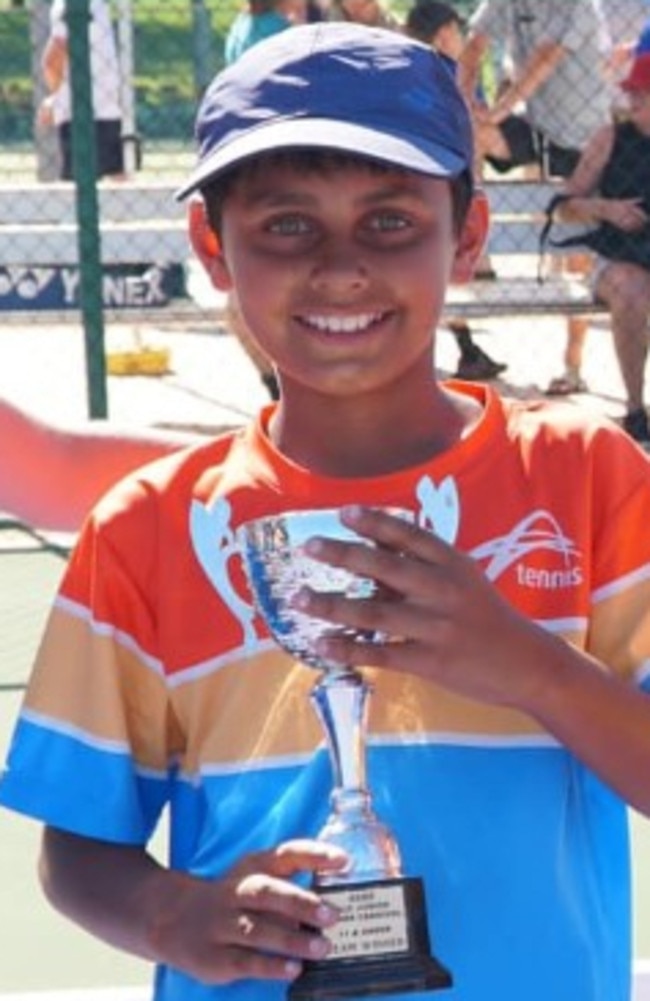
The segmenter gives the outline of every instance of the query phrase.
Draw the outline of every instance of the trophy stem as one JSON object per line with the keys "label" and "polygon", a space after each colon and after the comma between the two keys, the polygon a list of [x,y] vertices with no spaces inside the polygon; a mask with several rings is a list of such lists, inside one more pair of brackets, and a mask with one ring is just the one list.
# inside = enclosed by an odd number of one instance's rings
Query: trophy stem
{"label": "trophy stem", "polygon": [[399,850],[393,835],[373,812],[370,793],[366,784],[365,738],[368,702],[371,688],[359,672],[348,669],[326,672],[312,690],[311,699],[326,735],[334,777],[333,788],[330,799],[331,811],[319,835],[320,839],[344,849],[350,859],[350,865],[344,873],[317,873],[315,882],[322,887],[331,883],[349,884],[362,880],[379,880],[399,877],[401,869]]}
{"label": "trophy stem", "polygon": [[368,699],[370,687],[358,672],[351,671],[325,673],[312,690],[311,700],[323,727],[330,755],[334,776],[333,798],[344,801],[347,797],[344,793],[366,792],[365,734]]}

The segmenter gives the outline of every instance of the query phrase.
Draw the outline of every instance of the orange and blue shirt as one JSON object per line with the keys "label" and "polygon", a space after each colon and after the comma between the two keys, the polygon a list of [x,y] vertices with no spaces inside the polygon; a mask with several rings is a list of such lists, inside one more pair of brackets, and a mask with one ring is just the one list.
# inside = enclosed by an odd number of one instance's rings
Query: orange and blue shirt
{"label": "orange and blue shirt", "polygon": [[[650,687],[650,465],[639,448],[609,424],[585,421],[568,405],[501,400],[487,388],[456,385],[483,402],[483,418],[468,437],[424,464],[377,478],[337,479],[316,475],[277,453],[266,431],[270,407],[251,426],[152,463],[115,486],[90,514],[69,563],[47,625],[0,785],[0,803],[80,835],[129,845],[145,845],[169,807],[170,865],[206,879],[220,878],[244,855],[295,837],[315,836],[326,819],[332,776],[323,736],[308,697],[317,675],[278,649],[251,603],[236,533],[243,521],[283,511],[355,503],[394,506],[411,510],[419,524],[471,555],[508,602],[546,629],[586,650],[627,684]],[[454,973],[449,1001],[630,1001],[630,874],[626,806],[601,780],[527,714],[509,708],[480,704],[415,676],[368,669],[373,688],[368,735],[368,780],[376,812],[397,837],[406,875],[423,877],[434,952]],[[287,985],[246,981],[218,987],[201,984],[172,968],[159,968],[156,977],[156,1001],[283,1001]]]}

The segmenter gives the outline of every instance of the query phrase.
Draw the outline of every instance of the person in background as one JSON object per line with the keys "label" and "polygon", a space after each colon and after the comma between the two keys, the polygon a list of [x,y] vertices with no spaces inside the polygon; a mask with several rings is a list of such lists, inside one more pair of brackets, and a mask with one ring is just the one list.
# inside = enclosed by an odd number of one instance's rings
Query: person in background
{"label": "person in background", "polygon": [[305,21],[308,23],[315,23],[327,20],[327,12],[325,0],[307,0],[306,16]]}
{"label": "person in background", "polygon": [[[407,13],[404,29],[408,35],[428,45],[457,64],[464,46],[464,19],[452,5],[434,0],[418,0]],[[502,374],[507,368],[506,364],[493,359],[475,343],[468,322],[460,320],[445,320],[447,327],[455,338],[459,351],[459,358],[456,377],[472,381],[490,380]],[[474,278],[486,277],[479,264]]]}
{"label": "person in background", "polygon": [[328,11],[329,19],[335,21],[345,21],[362,24],[368,26],[391,28],[400,28],[400,22],[389,10],[387,6],[379,0],[329,0]]}
{"label": "person in background", "polygon": [[298,20],[304,20],[305,10],[304,0],[248,0],[247,7],[234,18],[226,37],[224,51],[225,63],[229,65],[241,56],[247,49],[268,37],[290,27]]}
{"label": "person in background", "polygon": [[[480,255],[489,222],[487,199],[474,189],[472,126],[465,102],[443,58],[399,33],[343,23],[302,26],[268,39],[225,70],[206,91],[197,118],[198,161],[177,197],[201,193],[207,225],[190,234],[218,289],[236,288],[242,312],[279,373],[282,394],[246,427],[149,465],[111,490],[87,518],[52,607],[0,782],[0,803],[44,824],[39,871],[45,895],[62,914],[107,943],[156,964],[155,1001],[282,1001],[308,961],[330,959],[351,924],[311,880],[334,881],[357,862],[346,850],[317,836],[329,812],[332,773],[310,697],[315,671],[276,645],[255,605],[244,575],[242,526],[252,519],[333,505],[359,542],[304,539],[304,555],[378,583],[368,597],[300,590],[297,609],[345,628],[322,634],[317,651],[337,664],[365,666],[374,689],[367,766],[376,809],[400,847],[406,872],[422,878],[435,951],[455,980],[448,996],[470,1001],[622,1001],[631,995],[629,806],[650,815],[650,462],[616,425],[560,403],[508,400],[485,385],[439,381],[435,361],[436,333],[449,281],[468,280]],[[150,850],[155,829],[168,823],[168,857]],[[354,789],[349,808],[355,824],[367,801]],[[413,968],[409,947],[395,969]],[[431,1001],[421,989],[402,997]]]}
{"label": "person in background", "polygon": [[565,200],[561,208],[562,216],[570,220],[607,228],[600,230],[604,237],[594,275],[595,295],[609,306],[614,346],[626,394],[626,411],[622,426],[632,438],[646,445],[650,444],[650,430],[644,400],[645,371],[648,354],[650,305],[650,52],[635,56],[627,77],[619,85],[628,97],[629,107],[625,118],[598,130],[587,144],[576,169],[564,186]]}
{"label": "person in background", "polygon": [[[122,139],[122,120],[119,59],[109,6],[105,0],[89,0],[89,41],[93,115],[95,124],[96,170],[98,177],[123,178],[125,169]],[[38,124],[42,127],[53,125],[57,128],[61,158],[61,180],[73,180],[73,170],[70,81],[69,76],[68,32],[66,16],[66,0],[53,0],[50,10],[50,30],[41,61],[44,80],[49,93],[42,103],[38,113]]]}
{"label": "person in background", "polygon": [[615,82],[619,82],[628,73],[633,56],[647,50],[650,46],[650,0],[601,0],[601,5],[611,34],[612,48],[608,62],[608,68]]}
{"label": "person in background", "polygon": [[89,421],[70,427],[46,422],[7,400],[0,398],[0,509],[35,527],[50,531],[74,532],[79,529],[84,516],[106,490],[129,472],[161,456],[199,441],[201,436],[161,430],[124,428],[108,421]]}
{"label": "person in background", "polygon": [[[649,6],[645,0],[631,9],[628,3],[621,4],[616,0],[608,0],[602,6],[611,35],[612,47],[607,63],[607,72],[610,79],[620,83],[629,72],[634,57],[650,50],[650,19],[640,25],[637,37],[630,39],[632,25],[640,19]],[[588,388],[582,374],[587,330],[581,321],[573,321],[569,324],[564,356],[564,373],[552,379],[547,391],[547,395],[566,395],[572,392],[582,392]],[[613,118],[625,118],[627,114],[627,102],[620,103],[615,97],[613,103]],[[637,433],[644,434],[643,421],[639,417],[634,424]],[[641,401],[638,392],[633,391],[632,395],[638,405],[632,408],[640,413]]]}
{"label": "person in background", "polygon": [[[459,61],[459,82],[473,109],[479,161],[485,160],[501,174],[518,167],[533,167],[548,177],[568,177],[577,164],[583,146],[595,129],[609,121],[613,95],[606,78],[606,62],[612,43],[599,0],[537,0],[533,5],[526,0],[482,0],[470,20],[467,40]],[[580,358],[588,330],[586,317],[576,316],[567,319],[567,346],[565,352],[565,373],[551,381],[547,393],[558,396],[587,389],[575,359]],[[475,98],[479,69],[493,42],[507,43],[513,72],[489,108]],[[582,273],[590,266],[585,255],[574,254],[567,259],[567,270]]]}

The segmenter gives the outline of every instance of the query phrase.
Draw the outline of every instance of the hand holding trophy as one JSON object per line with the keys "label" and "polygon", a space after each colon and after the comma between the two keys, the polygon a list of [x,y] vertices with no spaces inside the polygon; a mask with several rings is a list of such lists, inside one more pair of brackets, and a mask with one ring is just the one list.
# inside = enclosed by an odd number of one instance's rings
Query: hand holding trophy
{"label": "hand holding trophy", "polygon": [[326,959],[307,963],[302,974],[289,990],[289,1001],[345,998],[448,988],[452,981],[449,973],[430,953],[422,879],[401,876],[399,849],[391,833],[373,812],[370,793],[366,785],[365,732],[370,687],[358,669],[319,657],[315,650],[316,639],[336,628],[294,607],[295,594],[304,586],[323,591],[342,591],[349,597],[371,596],[375,582],[314,560],[304,552],[305,541],[315,536],[364,541],[341,523],[337,508],[282,513],[248,522],[239,529],[243,559],[255,603],[277,642],[289,653],[321,673],[310,698],[324,730],[334,776],[330,815],[318,837],[343,849],[351,860],[344,873],[316,875],[315,888],[341,910],[341,918],[328,933],[334,947]]}

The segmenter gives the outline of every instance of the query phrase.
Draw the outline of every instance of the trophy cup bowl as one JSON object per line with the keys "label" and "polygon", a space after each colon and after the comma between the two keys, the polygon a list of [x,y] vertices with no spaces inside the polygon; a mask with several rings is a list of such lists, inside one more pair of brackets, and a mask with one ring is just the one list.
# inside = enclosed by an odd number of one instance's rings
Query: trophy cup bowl
{"label": "trophy cup bowl", "polygon": [[[330,799],[331,811],[317,838],[344,849],[350,861],[344,872],[315,874],[314,889],[341,910],[341,919],[327,932],[333,946],[327,959],[309,962],[287,993],[290,1001],[344,998],[430,990],[451,986],[451,974],[431,955],[422,879],[401,875],[400,851],[392,834],[375,814],[366,782],[365,734],[370,688],[359,669],[319,656],[314,647],[318,637],[340,633],[373,641],[379,635],[370,631],[360,634],[309,615],[294,606],[294,597],[304,585],[316,591],[337,592],[357,600],[374,594],[375,582],[313,559],[304,551],[307,540],[316,536],[368,543],[341,523],[338,509],[332,508],[281,513],[242,524],[238,533],[244,565],[255,604],[276,642],[292,656],[320,672],[310,697],[324,732],[335,780]],[[394,510],[394,514],[410,519],[410,512]]]}

